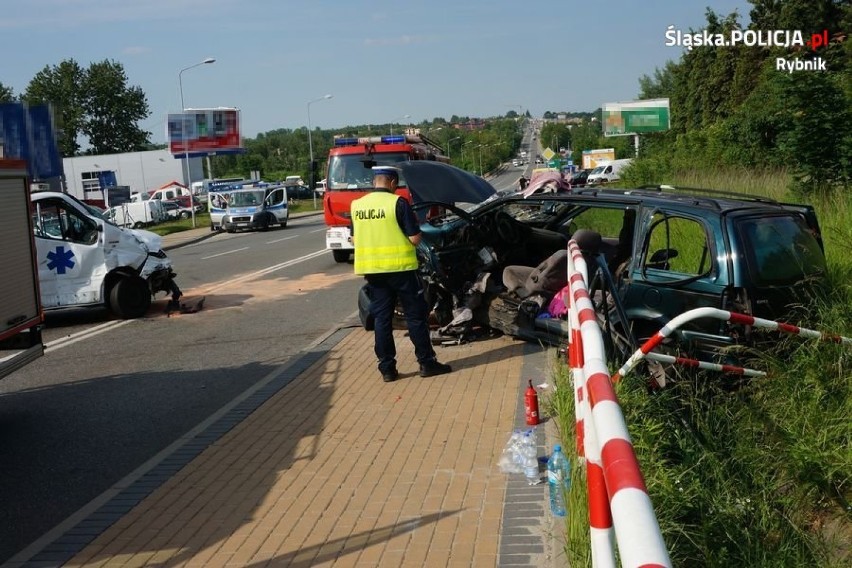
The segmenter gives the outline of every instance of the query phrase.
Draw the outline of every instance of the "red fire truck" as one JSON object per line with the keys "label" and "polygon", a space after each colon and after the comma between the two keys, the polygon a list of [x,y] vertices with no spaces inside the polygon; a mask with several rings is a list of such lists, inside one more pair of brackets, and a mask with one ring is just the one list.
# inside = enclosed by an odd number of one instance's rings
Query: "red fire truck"
{"label": "red fire truck", "polygon": [[[326,248],[332,251],[335,261],[340,263],[347,262],[353,250],[350,229],[350,208],[352,201],[364,195],[373,188],[372,166],[386,165],[413,160],[429,160],[449,162],[439,146],[422,135],[400,135],[336,138],[329,154],[326,187],[323,197],[324,216],[327,227],[326,238]],[[401,174],[397,194],[411,201],[411,195]]]}

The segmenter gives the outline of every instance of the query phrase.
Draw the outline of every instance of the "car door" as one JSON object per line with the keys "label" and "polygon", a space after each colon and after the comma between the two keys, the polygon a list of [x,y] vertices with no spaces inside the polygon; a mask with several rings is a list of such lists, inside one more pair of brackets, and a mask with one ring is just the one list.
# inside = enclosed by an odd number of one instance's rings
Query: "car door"
{"label": "car door", "polygon": [[99,303],[103,301],[101,289],[106,270],[103,258],[101,228],[97,222],[68,202],[58,198],[49,198],[36,201],[34,207],[34,228],[42,302],[45,308]]}
{"label": "car door", "polygon": [[289,218],[289,212],[286,188],[282,187],[272,190],[265,200],[267,210],[275,216],[277,224],[286,224]]}
{"label": "car door", "polygon": [[[727,281],[727,269],[718,263],[719,245],[712,236],[721,234],[721,230],[713,228],[711,221],[675,211],[657,210],[646,211],[640,226],[638,246],[628,265],[615,274],[617,286],[628,318],[638,339],[646,338],[676,316],[698,307],[721,308]],[[686,327],[696,333],[716,335],[719,328],[718,321],[700,320]]]}

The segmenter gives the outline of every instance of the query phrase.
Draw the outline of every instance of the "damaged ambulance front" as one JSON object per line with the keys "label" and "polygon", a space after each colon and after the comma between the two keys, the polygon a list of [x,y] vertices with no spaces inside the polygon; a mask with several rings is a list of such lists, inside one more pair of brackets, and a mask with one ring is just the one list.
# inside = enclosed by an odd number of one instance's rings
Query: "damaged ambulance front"
{"label": "damaged ambulance front", "polygon": [[153,297],[159,292],[171,294],[172,302],[177,303],[181,293],[175,282],[171,261],[161,247],[162,243],[160,236],[150,232],[119,227],[102,217],[97,210],[64,193],[40,192],[32,194],[33,214],[42,302],[45,309],[93,306],[105,306],[118,316],[128,319],[141,317],[148,311]]}

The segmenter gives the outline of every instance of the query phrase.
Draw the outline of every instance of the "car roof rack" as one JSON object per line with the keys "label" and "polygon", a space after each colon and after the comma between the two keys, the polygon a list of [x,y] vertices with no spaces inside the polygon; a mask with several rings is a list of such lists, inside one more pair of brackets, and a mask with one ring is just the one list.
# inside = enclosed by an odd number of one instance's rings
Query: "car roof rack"
{"label": "car roof rack", "polygon": [[704,188],[685,187],[666,184],[647,184],[635,188],[641,190],[649,190],[661,193],[665,192],[680,193],[686,195],[697,195],[724,198],[734,199],[738,200],[772,204],[779,204],[777,200],[770,198],[758,196],[751,194],[742,193]]}

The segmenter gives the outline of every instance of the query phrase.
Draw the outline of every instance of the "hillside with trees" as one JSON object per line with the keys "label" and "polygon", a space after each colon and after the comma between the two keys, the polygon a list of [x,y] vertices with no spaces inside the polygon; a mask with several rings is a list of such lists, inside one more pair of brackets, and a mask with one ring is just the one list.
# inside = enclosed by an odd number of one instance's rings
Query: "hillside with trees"
{"label": "hillside with trees", "polygon": [[[791,173],[795,191],[803,196],[848,188],[852,174],[852,44],[847,35],[852,28],[852,4],[847,0],[751,0],[750,23],[744,29],[737,12],[722,16],[709,9],[706,13],[706,30],[710,33],[726,34],[735,29],[762,31],[777,30],[800,30],[807,41],[812,33],[827,31],[828,45],[817,48],[739,46],[725,47],[698,47],[685,51],[678,61],[671,61],[651,74],[640,78],[639,99],[669,97],[671,108],[671,130],[665,133],[642,136],[641,159],[637,165],[640,181],[657,182],[676,171],[711,169],[730,167],[785,169]],[[825,63],[826,71],[787,71],[777,69],[777,59],[815,61],[819,57]]]}

